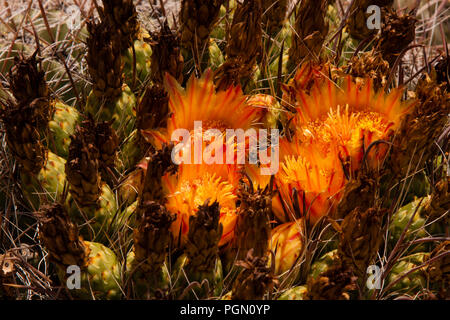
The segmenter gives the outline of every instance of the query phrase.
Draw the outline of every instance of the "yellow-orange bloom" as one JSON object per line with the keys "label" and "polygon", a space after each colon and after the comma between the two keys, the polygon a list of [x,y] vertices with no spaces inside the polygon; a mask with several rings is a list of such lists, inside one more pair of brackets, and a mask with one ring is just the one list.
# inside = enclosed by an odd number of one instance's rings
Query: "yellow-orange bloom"
{"label": "yellow-orange bloom", "polygon": [[[347,77],[341,89],[330,81],[312,87],[309,95],[300,89],[296,94],[296,115],[293,120],[297,137],[302,143],[314,143],[319,145],[323,153],[330,152],[332,148],[338,147],[339,156],[348,169],[350,175],[360,168],[363,157],[369,146],[378,140],[389,140],[399,126],[401,117],[409,110],[410,103],[401,102],[402,88],[395,88],[388,95],[381,91],[375,92],[372,80],[366,80],[364,86],[353,83],[351,77]],[[369,165],[376,168],[384,159],[388,147],[384,144],[378,144],[366,155]],[[282,152],[290,153],[285,148]]]}
{"label": "yellow-orange bloom", "polygon": [[269,250],[275,253],[275,274],[278,275],[290,270],[298,260],[302,252],[304,246],[303,221],[301,219],[295,221],[282,224],[272,230],[271,238],[269,241]]}
{"label": "yellow-orange bloom", "polygon": [[[177,218],[171,228],[174,238],[183,245],[187,237],[189,225],[189,217],[196,214],[199,205],[203,205],[207,199],[211,202],[218,200],[220,207],[220,222],[223,226],[223,234],[219,245],[223,245],[232,239],[236,218],[236,195],[239,178],[239,165],[225,163],[226,148],[225,133],[226,129],[241,129],[246,130],[261,121],[262,114],[259,109],[249,105],[240,87],[231,87],[224,91],[217,92],[212,80],[212,72],[208,70],[199,80],[193,76],[188,81],[186,89],[182,88],[176,80],[169,75],[166,76],[165,85],[169,95],[169,105],[170,117],[167,122],[167,127],[145,132],[146,136],[157,147],[166,142],[170,142],[174,131],[178,129],[186,129],[190,134],[191,144],[185,144],[178,155],[183,156],[186,152],[190,151],[191,164],[182,163],[179,167],[177,174],[164,176],[162,181],[167,201],[166,206],[169,211],[177,214]],[[223,164],[211,163],[205,156],[204,150],[209,146],[216,146],[224,152]],[[218,129],[222,135],[208,140],[204,133],[209,129]],[[195,128],[195,121],[201,121],[202,130],[198,132]],[[201,147],[196,149],[194,145],[199,138]],[[195,162],[196,157],[203,160],[199,163]],[[213,151],[210,156],[215,156]]]}
{"label": "yellow-orange bloom", "polygon": [[[408,111],[409,103],[401,102],[402,89],[394,89],[389,94],[374,91],[371,80],[366,80],[364,86],[357,85],[348,77],[341,88],[331,81],[323,80],[312,85],[308,93],[304,90],[296,90],[295,95],[296,113],[292,121],[295,133],[291,140],[284,138],[280,140],[280,159],[282,163],[275,180],[279,195],[273,202],[274,213],[282,222],[298,218],[299,214],[306,216],[313,222],[333,211],[339,200],[347,178],[351,177],[361,166],[365,154],[370,167],[375,168],[384,160],[388,147],[384,144],[373,144],[378,140],[389,140],[399,126],[401,117]],[[375,146],[367,153],[369,145]]]}
{"label": "yellow-orange bloom", "polygon": [[[304,150],[294,155],[286,155],[275,178],[275,184],[278,191],[278,196],[273,199],[272,207],[275,215],[280,221],[291,221],[302,216],[307,217],[307,220],[314,223],[321,217],[328,214],[333,211],[341,197],[343,188],[345,184],[345,176],[340,162],[336,152],[330,152],[323,154],[315,144],[303,145]],[[292,145],[293,150],[301,147]]]}
{"label": "yellow-orange bloom", "polygon": [[[197,213],[199,205],[203,205],[208,199],[211,203],[218,200],[220,207],[220,222],[223,226],[223,232],[219,247],[232,239],[237,216],[236,215],[236,187],[228,180],[213,173],[209,172],[208,166],[190,165],[181,164],[176,175],[168,175],[164,176],[162,181],[166,192],[167,198],[166,208],[171,212],[177,214],[177,220],[171,225],[171,230],[176,242],[182,245],[186,242],[189,226],[189,217]],[[202,167],[208,168],[208,170],[201,170]],[[229,174],[234,175],[233,170]],[[178,238],[181,234],[181,239]],[[229,178],[233,181],[235,179]]]}
{"label": "yellow-orange bloom", "polygon": [[251,181],[254,189],[256,190],[259,188],[263,189],[267,186],[269,185],[272,176],[268,175],[261,175],[261,166],[250,164],[246,164],[245,167],[245,172],[247,176]]}
{"label": "yellow-orange bloom", "polygon": [[167,128],[162,128],[145,132],[148,137],[157,145],[170,140],[173,132],[177,129],[185,129],[193,133],[195,121],[202,121],[202,129],[206,130],[214,128],[223,132],[227,129],[241,129],[246,130],[256,123],[260,122],[262,117],[261,110],[249,105],[246,101],[246,97],[239,86],[236,87],[232,86],[226,90],[217,92],[212,79],[213,74],[211,70],[207,70],[201,78],[195,78],[193,75],[189,80],[185,89],[181,87],[177,80],[166,74],[165,85],[169,95],[169,111],[171,115],[167,122]]}

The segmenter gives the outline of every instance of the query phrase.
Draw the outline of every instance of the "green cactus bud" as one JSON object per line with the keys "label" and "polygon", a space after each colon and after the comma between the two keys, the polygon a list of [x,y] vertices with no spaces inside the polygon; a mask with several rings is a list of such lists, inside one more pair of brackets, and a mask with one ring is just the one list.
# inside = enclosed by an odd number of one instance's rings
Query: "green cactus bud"
{"label": "green cactus bud", "polygon": [[421,268],[414,271],[405,276],[406,273],[417,267],[423,263],[425,258],[427,254],[422,252],[407,256],[399,260],[394,266],[390,272],[388,276],[387,281],[388,285],[394,283],[388,292],[392,292],[406,294],[413,294],[417,292],[426,286],[426,278],[424,272]]}
{"label": "green cactus bud", "polygon": [[[134,80],[134,88],[142,86],[144,84],[150,73],[151,67],[151,62],[152,50],[150,45],[142,40],[135,40],[134,45],[136,68],[135,73],[136,77]],[[122,58],[124,62],[124,67],[123,71],[125,75],[125,81],[130,88],[133,88],[133,75],[134,63],[133,50],[130,46],[125,52]]]}
{"label": "green cactus bud", "polygon": [[55,105],[55,111],[52,119],[49,123],[50,133],[51,131],[51,137],[49,142],[49,146],[50,150],[59,156],[67,158],[68,154],[68,150],[70,143],[70,137],[75,131],[76,126],[80,120],[80,113],[74,108],[66,105],[61,102],[57,102]]}
{"label": "green cactus bud", "polygon": [[138,161],[142,159],[145,151],[145,146],[141,143],[141,139],[138,134],[137,130],[133,130],[129,136],[123,141],[126,141],[122,144],[120,154],[120,158],[119,162],[117,166],[120,171],[124,171],[128,170],[132,168],[136,165]]}
{"label": "green cactus bud", "polygon": [[88,96],[85,110],[89,113],[93,115],[96,120],[103,121],[109,121],[114,120],[112,126],[119,136],[123,138],[129,135],[133,131],[136,114],[136,97],[128,86],[124,85],[120,96],[116,99],[101,101],[92,91]]}
{"label": "green cactus bud", "polygon": [[222,52],[217,44],[214,40],[211,40],[210,43],[209,48],[210,62],[209,66],[214,70],[224,63],[225,59],[224,58],[223,52]]}
{"label": "green cactus bud", "polygon": [[[77,226],[71,221],[64,206],[58,203],[51,205],[42,207],[40,212],[35,212],[39,222],[39,237],[49,254],[49,259],[56,264],[58,277],[63,285],[67,285],[70,293],[73,297],[84,299],[117,299],[121,297],[119,272],[120,265],[114,252],[110,249],[99,243],[84,241],[79,237]],[[79,275],[79,282],[75,280]],[[78,267],[78,275],[76,272]]]}
{"label": "green cactus bud", "polygon": [[[84,241],[82,242],[87,249],[87,266],[81,266],[81,270],[80,289],[76,289],[70,290],[70,294],[76,298],[88,300],[95,299],[102,299],[113,300],[120,299],[121,295],[120,285],[120,265],[114,252],[102,244],[94,242]],[[58,275],[60,279],[64,284],[67,280],[67,269],[59,266],[58,271]]]}
{"label": "green cactus bud", "polygon": [[306,286],[295,286],[285,291],[278,299],[279,300],[301,300],[305,299],[303,297],[307,290]]}
{"label": "green cactus bud", "polygon": [[[421,198],[413,201],[402,207],[396,212],[392,216],[391,221],[389,227],[389,244],[392,248],[395,246],[401,235],[406,228],[413,214],[415,214],[412,221],[405,235],[404,241],[409,241],[417,238],[421,238],[426,236],[426,231],[424,227],[426,222],[426,221],[420,214],[423,209],[424,201],[425,199]],[[415,251],[423,249],[423,245],[413,248]],[[419,204],[422,205],[418,208]]]}
{"label": "green cactus bud", "polygon": [[[134,287],[132,291],[138,299],[146,298],[151,299],[158,298],[157,294],[160,293],[163,295],[170,283],[170,273],[167,266],[166,261],[163,265],[162,268],[157,271],[156,275],[152,275],[154,280],[151,284],[151,288],[153,292],[148,291],[149,287],[147,282],[145,280],[145,274],[136,269],[135,260],[135,254],[132,250],[127,256],[127,276],[130,277],[132,276],[135,280],[133,283]],[[165,298],[163,296],[159,298]]]}
{"label": "green cactus bud", "polygon": [[65,160],[52,152],[48,152],[46,161],[44,167],[41,169],[36,177],[31,176],[25,173],[21,173],[21,178],[26,196],[27,196],[34,207],[37,208],[42,201],[49,201],[51,202],[58,198],[63,192],[65,181]]}
{"label": "green cactus bud", "polygon": [[337,249],[331,251],[326,253],[323,255],[313,263],[310,269],[309,276],[309,277],[316,278],[322,273],[328,270],[328,268],[329,268],[337,263],[339,258],[337,253]]}
{"label": "green cactus bud", "polygon": [[[111,189],[107,184],[103,184],[98,202],[96,206],[80,208],[74,201],[70,201],[71,204],[70,209],[70,217],[79,224],[84,226],[80,229],[80,233],[85,239],[90,239],[107,244],[108,242],[108,238],[105,234],[110,234],[115,230],[116,224],[115,217],[118,210],[117,203],[115,195]],[[85,224],[88,220],[89,224]]]}
{"label": "green cactus bud", "polygon": [[222,291],[223,277],[224,279],[222,264],[220,259],[216,258],[212,274],[206,275],[201,272],[186,272],[188,261],[187,255],[184,254],[178,258],[173,268],[172,279],[175,287],[178,288],[178,294],[181,295],[186,287],[188,282],[186,281],[192,282],[196,281],[200,284],[207,279],[211,292],[206,292],[205,287],[197,288],[192,288],[183,299],[193,299],[196,297],[204,297],[208,295],[220,295]]}

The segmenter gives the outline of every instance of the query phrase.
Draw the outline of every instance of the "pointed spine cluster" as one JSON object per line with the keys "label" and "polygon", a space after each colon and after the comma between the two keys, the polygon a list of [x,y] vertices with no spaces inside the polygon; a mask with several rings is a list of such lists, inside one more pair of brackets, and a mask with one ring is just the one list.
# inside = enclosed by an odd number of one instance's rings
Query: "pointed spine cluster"
{"label": "pointed spine cluster", "polygon": [[228,37],[228,42],[225,50],[226,54],[226,61],[216,72],[215,79],[216,85],[218,90],[225,90],[232,85],[236,86],[241,84],[241,81],[250,77],[256,64],[257,58],[261,56],[262,44],[262,5],[261,0],[245,0],[242,4],[238,3]]}

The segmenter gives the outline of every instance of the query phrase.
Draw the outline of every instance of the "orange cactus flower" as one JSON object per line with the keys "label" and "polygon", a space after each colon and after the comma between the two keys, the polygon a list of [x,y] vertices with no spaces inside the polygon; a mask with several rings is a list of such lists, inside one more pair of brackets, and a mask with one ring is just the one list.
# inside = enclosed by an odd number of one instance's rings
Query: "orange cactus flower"
{"label": "orange cactus flower", "polygon": [[[224,245],[233,238],[235,225],[237,216],[236,211],[237,190],[235,185],[229,181],[236,181],[235,178],[226,179],[224,172],[219,172],[226,167],[209,166],[207,165],[189,165],[181,164],[176,175],[168,175],[164,176],[162,182],[166,192],[167,203],[165,205],[170,212],[177,214],[177,219],[172,223],[171,230],[176,242],[183,246],[186,242],[189,229],[189,217],[196,214],[199,206],[204,204],[207,199],[211,202],[218,201],[220,206],[220,222],[223,226],[223,233],[218,246]],[[233,169],[228,172],[232,176],[236,174]],[[213,173],[215,167],[219,170]]]}
{"label": "orange cactus flower", "polygon": [[[301,90],[296,92],[296,115],[293,120],[298,138],[304,143],[315,143],[320,145],[324,153],[329,152],[331,148],[338,147],[339,157],[348,167],[349,174],[353,173],[359,169],[365,153],[374,141],[383,140],[388,141],[399,126],[401,117],[410,110],[411,102],[401,102],[402,88],[397,88],[386,94],[382,91],[375,92],[372,80],[366,80],[364,86],[353,83],[351,77],[347,77],[341,89],[329,80],[320,85],[313,86],[309,94]],[[369,165],[376,168],[384,159],[388,147],[384,144],[378,144],[366,155]]]}
{"label": "orange cactus flower", "polygon": [[[279,195],[273,202],[274,213],[282,221],[288,221],[305,215],[313,224],[322,216],[331,213],[339,201],[347,178],[351,178],[361,166],[364,155],[370,168],[375,168],[384,160],[388,147],[384,144],[375,144],[379,140],[389,140],[399,126],[401,117],[409,110],[411,103],[401,101],[402,89],[393,89],[389,94],[374,91],[371,80],[366,80],[364,86],[357,85],[348,77],[341,88],[329,80],[314,83],[308,92],[299,89],[295,95],[296,113],[292,121],[295,133],[291,140],[284,138],[280,140],[280,170],[275,180]],[[375,146],[367,152],[370,145]]]}
{"label": "orange cactus flower", "polygon": [[[244,131],[261,122],[262,115],[259,109],[246,103],[247,98],[242,92],[241,87],[231,87],[224,91],[217,92],[212,79],[212,73],[209,69],[201,78],[190,77],[185,90],[171,75],[166,75],[165,86],[169,96],[169,107],[170,117],[167,122],[167,127],[144,132],[147,139],[157,147],[172,140],[172,134],[178,129],[183,129],[188,131],[192,143],[183,145],[181,149],[177,149],[180,156],[186,155],[189,160],[188,150],[190,154],[190,163],[181,163],[177,174],[164,176],[162,181],[167,201],[166,208],[177,215],[177,219],[172,225],[171,229],[175,238],[181,245],[185,244],[189,226],[189,217],[196,214],[199,205],[203,205],[206,200],[218,201],[220,206],[220,222],[223,226],[223,235],[218,245],[223,245],[232,239],[236,220],[236,195],[239,178],[240,165],[236,164],[236,156],[233,164],[226,164],[225,158],[228,145],[225,140],[226,129],[243,129]],[[210,160],[215,156],[213,147],[209,158],[205,158],[205,149],[209,146],[217,146],[222,150],[224,157],[222,163],[216,163]],[[208,129],[218,129],[221,134],[218,138],[214,136],[209,142],[205,134]],[[196,121],[201,121],[201,131],[196,130]],[[201,148],[195,148],[196,139],[200,139]],[[198,162],[195,158],[203,160]]]}
{"label": "orange cactus flower", "polygon": [[260,122],[262,115],[259,109],[249,105],[246,101],[247,97],[243,93],[240,86],[231,86],[227,90],[217,92],[212,80],[213,74],[211,70],[207,70],[201,78],[195,78],[193,75],[189,80],[185,90],[174,78],[167,74],[165,80],[165,87],[169,94],[169,111],[171,115],[167,123],[167,127],[156,130],[149,130],[144,133],[151,141],[158,146],[163,142],[167,142],[171,140],[172,133],[177,129],[185,129],[191,132],[194,130],[194,125],[195,121],[202,121],[202,130],[217,129],[223,132],[227,129],[243,129],[244,131],[252,127],[256,123]]}
{"label": "orange cactus flower", "polygon": [[[343,188],[345,184],[345,175],[338,157],[337,152],[329,152],[324,154],[320,149],[320,145],[314,144],[302,145],[302,149],[295,155],[286,155],[281,163],[279,172],[275,177],[275,184],[278,194],[273,200],[272,206],[275,216],[281,221],[291,221],[301,216],[305,216],[309,222],[314,223],[321,217],[328,214],[334,210],[341,197]],[[296,149],[301,147],[293,145],[291,148]]]}

